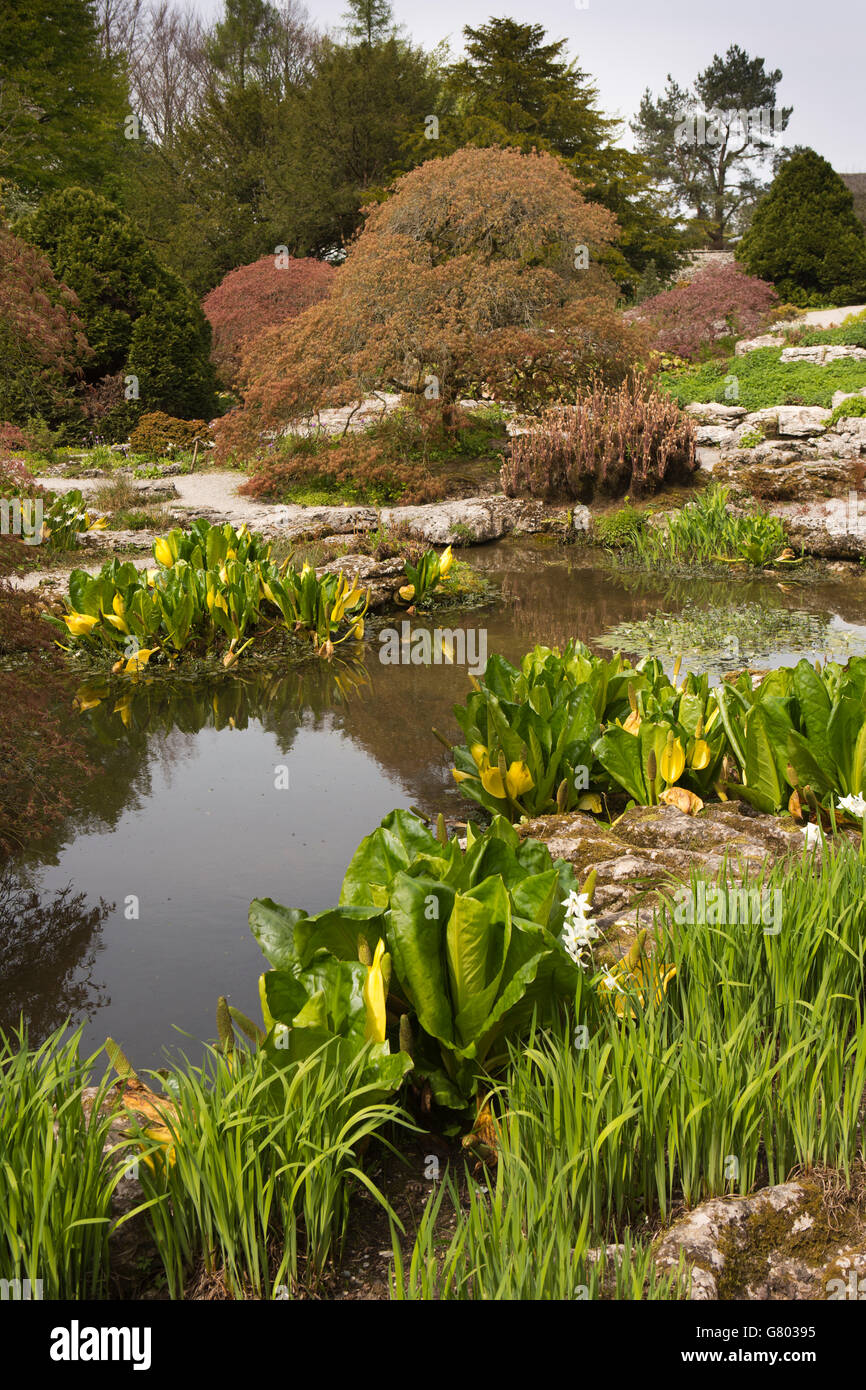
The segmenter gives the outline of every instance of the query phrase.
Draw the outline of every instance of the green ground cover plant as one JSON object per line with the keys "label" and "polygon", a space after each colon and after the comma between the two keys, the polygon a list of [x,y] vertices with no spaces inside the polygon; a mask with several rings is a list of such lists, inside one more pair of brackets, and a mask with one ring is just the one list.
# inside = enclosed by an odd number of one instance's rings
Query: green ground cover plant
{"label": "green ground cover plant", "polygon": [[[659,373],[658,386],[684,406],[692,402],[714,402],[739,404],[749,411],[785,404],[815,405],[829,407],[836,391],[854,392],[866,385],[866,364],[844,359],[825,366],[802,362],[782,363],[780,348],[762,348],[739,358],[733,357],[717,363],[711,362],[692,369]],[[730,391],[735,380],[737,394],[733,398]]]}

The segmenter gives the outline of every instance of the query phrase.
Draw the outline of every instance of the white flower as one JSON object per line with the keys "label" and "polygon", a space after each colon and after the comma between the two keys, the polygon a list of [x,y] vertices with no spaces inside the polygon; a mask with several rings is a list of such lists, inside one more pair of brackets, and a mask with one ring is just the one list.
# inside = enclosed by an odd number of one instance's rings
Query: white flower
{"label": "white flower", "polygon": [[587,917],[591,904],[589,895],[571,890],[562,904],[566,910],[566,917],[583,920]]}
{"label": "white flower", "polygon": [[609,970],[603,975],[601,983],[608,989],[617,992],[623,992],[620,984]]}
{"label": "white flower", "polygon": [[821,843],[823,837],[819,826],[815,823],[810,822],[800,828],[801,832],[805,838],[806,846],[816,843]]}
{"label": "white flower", "polygon": [[594,921],[586,914],[590,904],[588,895],[571,892],[563,904],[566,908],[566,915],[561,939],[564,948],[576,964],[583,968],[588,964],[592,941],[600,936],[600,932]]}
{"label": "white flower", "polygon": [[858,794],[852,794],[837,801],[837,809],[847,811],[853,816],[862,818],[866,813],[866,798]]}

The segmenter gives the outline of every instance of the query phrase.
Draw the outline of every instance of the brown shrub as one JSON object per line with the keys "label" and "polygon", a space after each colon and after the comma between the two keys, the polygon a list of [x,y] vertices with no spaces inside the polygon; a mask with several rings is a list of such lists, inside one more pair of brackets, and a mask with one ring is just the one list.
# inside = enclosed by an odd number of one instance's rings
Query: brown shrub
{"label": "brown shrub", "polygon": [[664,483],[686,482],[696,468],[695,423],[673,400],[653,390],[647,375],[634,376],[614,389],[599,384],[580,392],[574,405],[555,406],[543,411],[538,425],[512,441],[511,454],[501,472],[503,489],[512,496],[524,491],[535,497],[587,501],[597,495],[618,496],[628,492],[636,496],[655,491]]}

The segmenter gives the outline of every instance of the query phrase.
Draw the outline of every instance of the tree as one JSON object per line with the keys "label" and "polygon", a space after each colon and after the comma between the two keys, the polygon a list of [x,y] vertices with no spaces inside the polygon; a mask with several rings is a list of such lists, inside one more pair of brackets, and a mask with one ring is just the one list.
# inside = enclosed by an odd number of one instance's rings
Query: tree
{"label": "tree", "polygon": [[[665,279],[677,269],[683,258],[676,221],[665,214],[643,158],[613,144],[619,123],[604,116],[598,106],[598,92],[586,73],[564,56],[566,40],[548,41],[542,24],[521,23],[509,18],[493,18],[479,28],[465,27],[466,56],[448,69],[441,105],[440,137],[431,153],[449,153],[463,145],[545,150],[561,155],[581,184],[587,197],[616,213],[622,232],[620,246],[609,251],[606,265],[627,294],[632,292],[640,276],[652,263]],[[416,140],[416,153],[426,141]]]}
{"label": "tree", "polygon": [[621,375],[626,369],[628,332],[614,312],[615,288],[598,262],[598,254],[615,238],[616,221],[606,210],[587,202],[561,162],[552,156],[491,148],[461,150],[446,159],[431,160],[399,179],[390,198],[368,211],[364,227],[334,279],[331,295],[283,327],[267,331],[252,342],[241,367],[246,386],[243,407],[221,422],[222,451],[255,448],[265,432],[281,428],[308,412],[363,397],[376,389],[398,390],[440,401],[444,413],[461,394],[478,393],[483,385],[503,396],[528,383],[543,397],[597,371]]}
{"label": "tree", "polygon": [[76,312],[78,305],[75,295],[56,279],[46,258],[0,223],[0,412],[0,420],[23,424],[30,417],[58,418],[75,412],[74,387],[89,352],[83,325]]}
{"label": "tree", "polygon": [[165,260],[199,295],[209,291],[232,267],[249,262],[286,241],[284,225],[275,225],[266,204],[268,169],[285,158],[285,142],[280,133],[280,112],[298,86],[308,81],[317,39],[302,7],[293,0],[274,5],[232,0],[222,21],[206,36],[195,21],[178,22],[176,14],[153,29],[145,58],[133,68],[133,81],[149,139],[138,143],[123,200]]}
{"label": "tree", "polygon": [[266,256],[250,264],[231,271],[203,300],[203,309],[211,325],[213,337],[212,357],[221,378],[228,385],[234,384],[240,367],[243,346],[266,329],[283,324],[328,294],[334,274],[333,268],[324,262],[313,259],[291,259],[284,266],[275,256]]}
{"label": "tree", "polygon": [[861,302],[866,295],[866,230],[856,215],[852,194],[828,162],[811,149],[797,149],[782,166],[765,199],[756,208],[750,227],[734,253],[749,272],[773,281],[782,297],[791,303],[804,304],[814,300],[842,304]]}
{"label": "tree", "polygon": [[137,377],[142,408],[202,416],[214,413],[214,373],[209,359],[210,331],[197,300],[179,279],[159,263],[141,231],[114,203],[84,189],[75,187],[45,197],[36,212],[19,224],[21,234],[45,254],[55,273],[78,295],[79,312],[93,350],[85,375],[91,383],[124,369]]}
{"label": "tree", "polygon": [[361,4],[359,23],[351,27],[350,42],[340,44],[326,39],[318,49],[311,78],[282,105],[274,145],[282,157],[270,161],[266,172],[267,206],[271,224],[283,232],[279,239],[296,254],[334,255],[347,244],[362,222],[362,205],[382,197],[389,183],[418,160],[411,148],[424,131],[426,117],[436,109],[439,81],[427,55],[393,33],[390,9],[377,2],[365,21]]}
{"label": "tree", "polygon": [[750,278],[734,263],[704,269],[687,283],[643,300],[635,314],[652,325],[655,336],[655,346],[661,351],[693,359],[720,339],[753,334],[764,327],[771,311],[778,303],[777,291],[765,280]]}
{"label": "tree", "polygon": [[122,59],[102,53],[95,12],[90,0],[5,0],[0,11],[0,182],[11,187],[14,202],[31,203],[44,193],[72,182],[95,186],[115,164],[123,145],[123,130],[128,104]]}
{"label": "tree", "polygon": [[724,56],[715,55],[710,65],[698,75],[690,88],[683,88],[668,74],[664,93],[656,100],[648,88],[641,101],[637,120],[632,124],[639,150],[648,158],[652,172],[692,214],[696,239],[721,250],[740,227],[760,193],[763,176],[779,157],[771,142],[787,126],[793,108],[776,108],[777,88],[782,79],[781,69],[767,71],[764,58],[751,58],[739,45],[731,45]]}

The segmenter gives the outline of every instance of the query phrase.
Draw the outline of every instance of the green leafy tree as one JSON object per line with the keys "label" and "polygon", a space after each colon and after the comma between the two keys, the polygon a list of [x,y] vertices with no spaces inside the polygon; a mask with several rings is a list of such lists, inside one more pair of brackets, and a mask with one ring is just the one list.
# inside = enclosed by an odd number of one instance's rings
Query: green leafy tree
{"label": "green leafy tree", "polygon": [[138,376],[141,408],[202,417],[214,412],[214,379],[210,356],[210,329],[196,298],[173,273],[160,264],[139,228],[115,204],[87,190],[73,187],[45,197],[37,210],[20,224],[19,233],[44,253],[57,277],[78,295],[78,311],[94,353],[86,368],[87,381],[94,382],[123,370]]}
{"label": "green leafy tree", "polygon": [[354,236],[362,221],[362,205],[379,200],[392,180],[432,152],[410,148],[425,129],[425,118],[436,110],[439,82],[429,56],[395,34],[390,8],[377,0],[373,5],[358,0],[347,43],[322,42],[310,81],[283,106],[275,147],[286,154],[271,162],[267,173],[269,220],[284,233],[279,239],[296,254],[323,254],[336,252]]}
{"label": "green leafy tree", "polygon": [[0,178],[9,207],[31,203],[45,193],[72,182],[95,186],[112,170],[124,151],[124,119],[129,109],[122,59],[103,54],[91,0],[4,0],[0,12]]}
{"label": "green leafy tree", "polygon": [[[427,154],[447,154],[464,145],[515,147],[524,151],[547,150],[564,159],[589,198],[615,212],[621,228],[620,243],[606,252],[606,267],[628,294],[633,292],[642,273],[650,266],[665,280],[682,264],[681,240],[675,220],[665,214],[644,157],[618,147],[614,142],[619,123],[603,115],[598,105],[598,92],[586,73],[565,58],[565,40],[549,41],[542,24],[522,23],[510,18],[493,18],[477,28],[465,26],[466,56],[448,68],[438,110],[442,111],[438,141],[427,143]],[[425,139],[416,139],[414,152],[423,158]]]}
{"label": "green leafy tree", "polygon": [[751,274],[773,281],[782,299],[802,305],[813,301],[846,304],[862,301],[866,294],[866,230],[856,215],[852,194],[827,161],[811,149],[797,149],[782,166],[766,197],[756,208],[750,227],[736,249],[736,256]]}
{"label": "green leafy tree", "polygon": [[724,56],[716,55],[689,87],[682,87],[669,73],[663,94],[655,99],[649,89],[644,93],[633,129],[640,152],[646,156],[653,174],[691,214],[696,244],[707,242],[716,249],[724,248],[732,234],[742,229],[780,152],[771,142],[787,127],[793,108],[777,108],[777,91],[783,72],[766,68],[764,58],[751,58],[739,45],[731,45]]}

